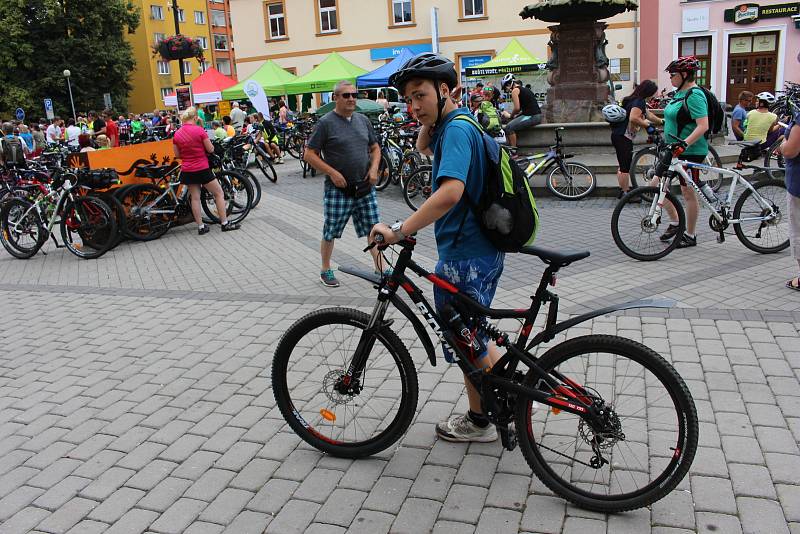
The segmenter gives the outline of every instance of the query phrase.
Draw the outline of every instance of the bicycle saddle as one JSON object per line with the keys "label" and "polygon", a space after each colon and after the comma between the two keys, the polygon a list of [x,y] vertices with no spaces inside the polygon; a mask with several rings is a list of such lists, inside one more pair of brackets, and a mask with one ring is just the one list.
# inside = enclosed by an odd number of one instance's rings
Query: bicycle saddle
{"label": "bicycle saddle", "polygon": [[522,247],[519,252],[524,254],[537,256],[547,264],[556,265],[560,267],[566,266],[576,261],[590,257],[590,251],[559,251],[536,246]]}
{"label": "bicycle saddle", "polygon": [[738,146],[746,147],[750,147],[759,146],[761,143],[761,141],[757,139],[756,140],[740,141],[735,141],[731,143]]}

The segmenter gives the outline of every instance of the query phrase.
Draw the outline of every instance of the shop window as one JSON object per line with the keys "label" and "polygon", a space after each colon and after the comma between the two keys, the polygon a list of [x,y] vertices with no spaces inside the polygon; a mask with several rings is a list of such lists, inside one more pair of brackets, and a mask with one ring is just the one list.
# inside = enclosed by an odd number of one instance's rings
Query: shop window
{"label": "shop window", "polygon": [[413,0],[391,0],[389,2],[391,26],[395,26],[410,25],[414,24],[413,4]]}
{"label": "shop window", "polygon": [[316,0],[315,5],[318,14],[317,21],[319,34],[335,33],[339,33],[339,25],[337,0]]}

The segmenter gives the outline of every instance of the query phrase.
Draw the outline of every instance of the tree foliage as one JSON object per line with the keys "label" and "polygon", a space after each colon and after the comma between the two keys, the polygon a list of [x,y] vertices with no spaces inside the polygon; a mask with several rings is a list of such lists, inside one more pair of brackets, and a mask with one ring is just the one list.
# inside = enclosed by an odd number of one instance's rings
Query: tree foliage
{"label": "tree foliage", "polygon": [[31,118],[44,115],[43,98],[52,98],[57,116],[71,116],[68,89],[63,72],[66,68],[72,72],[70,78],[76,110],[103,109],[103,93],[110,93],[115,108],[124,110],[131,85],[129,78],[135,67],[131,46],[125,39],[125,34],[134,32],[140,21],[140,10],[129,0],[1,0],[0,5],[0,28],[4,29],[0,55],[0,116],[10,116],[16,107],[23,107]]}

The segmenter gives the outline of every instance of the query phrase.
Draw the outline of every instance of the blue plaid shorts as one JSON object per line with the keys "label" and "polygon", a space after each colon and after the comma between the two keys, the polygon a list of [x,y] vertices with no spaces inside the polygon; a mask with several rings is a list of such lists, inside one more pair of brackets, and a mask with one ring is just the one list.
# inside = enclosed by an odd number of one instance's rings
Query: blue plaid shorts
{"label": "blue plaid shorts", "polygon": [[348,221],[352,215],[358,237],[367,237],[373,226],[380,221],[376,193],[374,186],[368,195],[358,199],[346,196],[345,193],[331,184],[325,183],[323,209],[324,217],[323,240],[330,241],[341,237]]}
{"label": "blue plaid shorts", "polygon": [[[504,266],[504,253],[498,252],[492,255],[460,260],[441,260],[437,262],[435,269],[436,275],[456,286],[460,291],[486,307],[490,306],[495,294]],[[453,299],[449,292],[434,286],[434,300],[436,309],[439,314],[443,306]],[[444,359],[450,363],[455,363],[456,357],[451,351],[443,347]],[[483,336],[482,340],[486,345],[489,336]],[[479,358],[486,356],[485,351]],[[485,322],[485,317],[480,319]]]}

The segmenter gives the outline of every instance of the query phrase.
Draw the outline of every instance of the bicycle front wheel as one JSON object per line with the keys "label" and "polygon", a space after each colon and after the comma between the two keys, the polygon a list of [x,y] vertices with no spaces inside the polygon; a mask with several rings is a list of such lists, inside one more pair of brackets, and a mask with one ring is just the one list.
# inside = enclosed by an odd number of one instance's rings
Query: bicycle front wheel
{"label": "bicycle front wheel", "polygon": [[385,151],[383,150],[378,171],[378,180],[374,188],[378,191],[382,191],[392,182],[392,168],[388,157]]}
{"label": "bicycle front wheel", "polygon": [[410,208],[415,211],[430,197],[432,191],[431,178],[431,166],[422,166],[413,173],[405,180],[404,187],[404,197],[405,201]]}
{"label": "bicycle front wheel", "polygon": [[564,170],[557,164],[550,172],[547,179],[547,187],[550,192],[557,197],[564,200],[578,200],[586,197],[592,193],[596,186],[596,179],[592,171],[584,165],[576,162],[564,163]]}
{"label": "bicycle front wheel", "polygon": [[[686,226],[686,219],[682,205],[672,193],[667,193],[663,209],[656,206],[659,193],[659,187],[640,187],[625,194],[617,204],[612,215],[611,228],[614,242],[623,253],[632,258],[641,261],[654,261],[666,256],[675,248]],[[668,239],[661,239],[672,221],[666,211],[670,207],[676,212],[678,231]],[[656,210],[655,223],[651,214],[651,210]]]}
{"label": "bicycle front wheel", "polygon": [[764,254],[777,253],[789,247],[788,199],[785,182],[779,179],[767,179],[752,185],[756,193],[749,189],[745,190],[738,200],[733,211],[733,219],[751,219],[734,224],[734,230],[738,238],[744,246],[756,252]]}
{"label": "bicycle front wheel", "polygon": [[[249,214],[254,196],[253,187],[249,180],[237,171],[227,170],[217,174],[217,179],[223,191],[227,214],[229,222],[240,223]],[[214,223],[219,223],[220,219],[215,197],[204,187],[201,192],[201,207],[208,218]]]}
{"label": "bicycle front wheel", "polygon": [[45,242],[49,234],[37,212],[31,203],[20,198],[9,197],[5,199],[0,210],[0,238],[4,247],[9,254],[19,259],[28,259],[35,255]]}
{"label": "bicycle front wheel", "polygon": [[164,195],[164,191],[158,187],[150,184],[138,184],[128,188],[118,197],[126,215],[126,223],[122,233],[128,238],[139,241],[149,241],[159,238],[167,232],[176,216],[177,206],[171,195]]}
{"label": "bicycle front wheel", "polygon": [[117,225],[115,216],[108,204],[96,197],[79,197],[65,206],[61,218],[61,235],[64,243],[70,252],[83,259],[96,259],[103,255],[115,244],[117,237]]}
{"label": "bicycle front wheel", "polygon": [[[536,476],[555,493],[585,509],[607,513],[621,512],[647,506],[664,497],[678,485],[690,469],[698,444],[698,417],[692,397],[682,378],[670,364],[650,348],[628,339],[606,335],[589,335],[568,340],[548,350],[538,361],[539,366],[560,384],[559,391],[575,390],[575,382],[588,392],[587,400],[604,411],[602,428],[594,428],[582,417],[522,398],[517,401],[516,422],[521,450]],[[525,385],[553,392],[532,370],[525,377]]]}
{"label": "bicycle front wheel", "polygon": [[363,373],[355,382],[349,382],[347,372],[356,348],[371,318],[365,313],[351,309],[333,308],[312,312],[299,320],[282,336],[275,353],[272,366],[272,385],[277,405],[289,425],[302,439],[317,449],[339,457],[356,458],[368,456],[384,450],[399,440],[412,421],[417,406],[418,388],[416,370],[407,349],[395,333],[385,327],[379,329]]}
{"label": "bicycle front wheel", "polygon": [[256,147],[255,156],[255,160],[258,167],[261,171],[265,178],[276,184],[277,181],[277,173],[271,161],[271,159],[264,150],[262,147]]}
{"label": "bicycle front wheel", "polygon": [[767,173],[771,178],[780,179],[785,179],[785,161],[782,153],[778,150],[783,138],[781,138],[772,145],[765,153],[764,166],[768,168]]}

